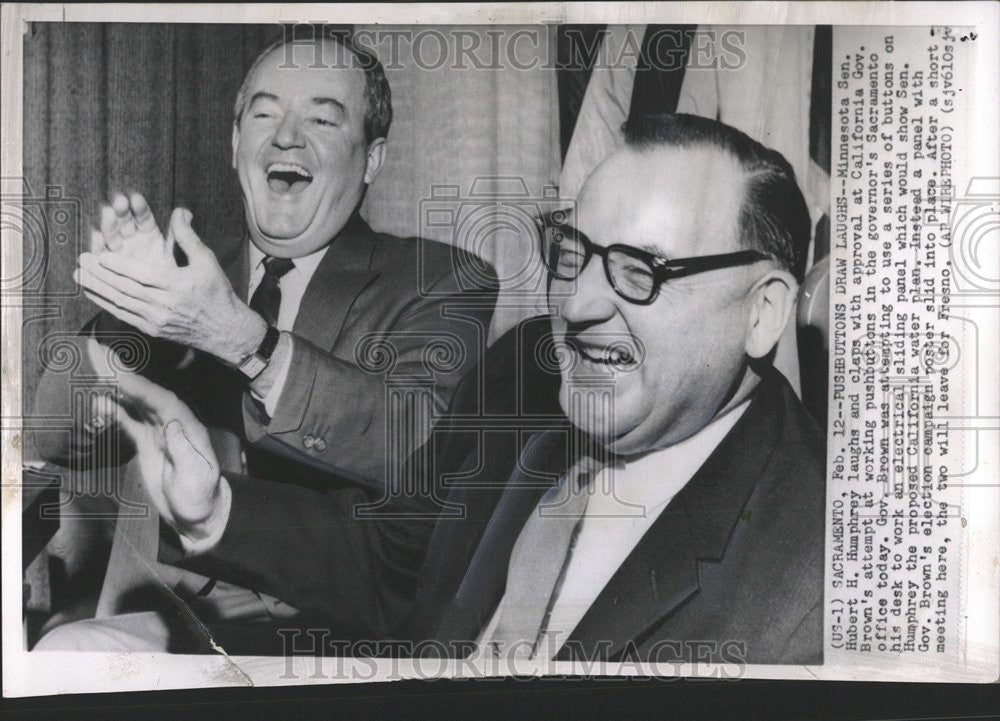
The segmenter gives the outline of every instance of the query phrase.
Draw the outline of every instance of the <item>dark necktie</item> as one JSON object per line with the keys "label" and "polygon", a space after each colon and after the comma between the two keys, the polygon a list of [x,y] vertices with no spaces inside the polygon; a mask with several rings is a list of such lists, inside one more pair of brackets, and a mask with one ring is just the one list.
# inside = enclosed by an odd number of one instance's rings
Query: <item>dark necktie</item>
{"label": "dark necktie", "polygon": [[[264,262],[265,273],[250,301],[250,308],[260,314],[269,325],[276,326],[280,307],[281,295],[279,280],[294,267],[293,260],[266,256]],[[248,445],[245,450],[246,454],[246,473],[264,478],[276,478],[281,476],[275,474],[280,463],[272,455]],[[252,398],[259,411],[262,418],[268,418],[262,403]]]}
{"label": "dark necktie", "polygon": [[269,325],[276,325],[280,308],[281,294],[279,283],[280,278],[289,272],[294,267],[294,263],[291,259],[266,256],[263,262],[265,270],[264,276],[254,293],[248,306],[263,317]]}

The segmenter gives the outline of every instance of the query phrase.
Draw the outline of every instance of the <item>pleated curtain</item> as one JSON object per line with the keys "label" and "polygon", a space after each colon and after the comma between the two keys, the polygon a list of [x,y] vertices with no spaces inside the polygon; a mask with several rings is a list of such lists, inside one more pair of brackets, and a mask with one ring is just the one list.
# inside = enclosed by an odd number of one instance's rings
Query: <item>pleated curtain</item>
{"label": "pleated curtain", "polygon": [[[399,53],[393,57],[389,38],[371,44],[385,65],[393,96],[394,118],[388,141],[386,166],[369,190],[362,212],[374,228],[404,236],[415,235],[457,245],[492,262],[501,281],[501,294],[490,337],[495,338],[522,318],[534,315],[544,308],[544,284],[533,231],[513,214],[499,210],[492,222],[487,215],[490,206],[514,206],[517,201],[506,190],[522,187],[528,201],[540,200],[546,186],[556,187],[559,180],[559,110],[555,68],[544,55],[556,28],[541,26],[461,27],[466,33],[496,33],[495,48],[518,47],[517,65],[535,65],[525,70],[503,60],[506,50],[501,50],[501,62],[491,69],[475,69],[470,60],[457,60],[458,37],[444,29],[440,34],[445,41],[417,39],[428,27],[392,26],[393,33],[408,33],[395,42]],[[435,203],[434,207],[454,206],[454,225],[427,223],[428,203],[446,187],[454,188],[454,202]],[[358,37],[379,40],[379,26],[357,26]],[[438,46],[446,47],[450,60],[439,62]],[[531,33],[529,41],[517,41],[514,33]],[[414,62],[413,48],[417,47],[423,62]],[[487,61],[491,54],[483,49],[477,56]]]}

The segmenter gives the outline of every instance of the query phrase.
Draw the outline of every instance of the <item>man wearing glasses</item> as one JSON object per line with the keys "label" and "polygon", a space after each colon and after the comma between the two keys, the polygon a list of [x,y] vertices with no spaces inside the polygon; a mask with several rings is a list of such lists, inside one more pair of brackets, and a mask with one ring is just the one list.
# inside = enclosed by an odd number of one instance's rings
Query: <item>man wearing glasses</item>
{"label": "man wearing glasses", "polygon": [[[650,117],[625,128],[626,146],[606,159],[585,184],[574,213],[555,213],[542,223],[542,255],[550,276],[549,296],[555,340],[564,349],[559,403],[574,427],[584,433],[585,442],[570,440],[569,458],[582,457],[533,506],[512,480],[494,515],[499,530],[486,532],[456,593],[426,634],[442,639],[476,639],[477,649],[514,657],[567,659],[636,659],[671,662],[821,663],[822,655],[824,512],[824,440],[785,379],[770,363],[793,309],[810,236],[810,215],[785,158],[730,127],[695,116]],[[530,473],[554,469],[565,451],[533,451],[530,444],[519,464]],[[500,523],[528,506],[524,524]]]}
{"label": "man wearing glasses", "polygon": [[[484,521],[443,516],[426,525],[361,522],[350,513],[351,499],[242,478],[221,479],[198,423],[178,402],[141,379],[123,378],[120,387],[149,422],[126,422],[148,460],[150,492],[187,555],[176,562],[258,587],[323,618],[334,630],[362,629],[369,637],[442,641],[448,654],[524,659],[806,664],[822,662],[824,487],[824,440],[785,380],[770,361],[792,311],[810,234],[809,214],[790,165],[781,156],[722,123],[691,116],[649,117],[626,128],[626,145],[606,159],[588,180],[573,212],[556,213],[541,222],[541,253],[549,273],[552,334],[561,364],[558,400],[572,427],[530,435],[518,458],[489,462],[470,457],[457,471],[485,466],[501,482]],[[370,581],[377,568],[393,568],[408,590]],[[455,487],[450,500],[477,502],[467,485]],[[417,509],[412,498],[399,500],[403,512]]]}

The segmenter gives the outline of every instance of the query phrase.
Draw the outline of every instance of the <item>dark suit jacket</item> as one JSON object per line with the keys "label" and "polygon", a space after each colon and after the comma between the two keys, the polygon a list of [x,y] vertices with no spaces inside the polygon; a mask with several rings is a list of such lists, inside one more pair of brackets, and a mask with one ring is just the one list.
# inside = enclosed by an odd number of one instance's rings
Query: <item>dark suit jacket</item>
{"label": "dark suit jacket", "polygon": [[[783,376],[772,369],[759,387],[749,408],[688,484],[673,499],[590,607],[558,655],[558,659],[637,659],[668,662],[695,661],[800,664],[822,662],[823,571],[825,499],[823,438]],[[443,604],[441,587],[427,595],[433,601],[415,611],[416,635],[451,643],[473,641],[489,621],[503,594],[511,550],[524,523],[542,494],[532,487],[514,491],[514,484],[499,503],[493,519],[450,602]],[[566,466],[562,439],[538,437],[521,464],[539,470]],[[427,556],[443,569],[454,565],[449,556],[464,554],[460,546],[432,546]],[[522,474],[515,472],[511,483],[516,484]]]}
{"label": "dark suit jacket", "polygon": [[[259,449],[297,462],[274,463],[271,479],[323,483],[334,477],[379,487],[386,481],[387,449],[393,449],[397,461],[427,440],[432,418],[415,423],[410,408],[398,403],[398,417],[387,417],[389,393],[424,392],[438,415],[446,408],[461,378],[475,365],[485,345],[497,290],[492,268],[460,250],[442,244],[375,233],[356,213],[331,245],[307,286],[294,325],[292,363],[273,418],[268,419],[251,399],[239,374],[203,354],[183,370],[175,367],[183,352],[176,345],[148,339],[153,352],[144,372],[188,401],[213,431],[213,442],[225,470],[241,472],[240,442],[250,441]],[[75,433],[36,431],[36,444],[44,458],[65,465],[106,445],[77,416]],[[35,403],[36,414],[46,417],[70,415],[70,372],[44,372]],[[247,301],[249,255],[247,241],[224,267],[237,295]],[[136,332],[103,312],[86,330],[98,329],[104,342],[124,331]],[[73,371],[84,377],[89,369],[82,337],[76,340],[84,367]],[[318,468],[333,476],[310,472],[306,467]],[[115,465],[128,457],[103,459]],[[389,444],[386,431],[397,431]]]}

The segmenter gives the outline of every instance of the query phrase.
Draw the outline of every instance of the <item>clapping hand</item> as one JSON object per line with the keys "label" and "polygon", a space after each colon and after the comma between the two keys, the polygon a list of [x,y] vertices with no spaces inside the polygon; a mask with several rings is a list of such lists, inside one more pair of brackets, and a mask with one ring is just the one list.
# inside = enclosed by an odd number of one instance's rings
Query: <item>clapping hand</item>
{"label": "clapping hand", "polygon": [[[117,413],[119,423],[135,444],[142,480],[159,513],[178,533],[192,541],[202,540],[217,531],[220,524],[224,526],[228,511],[223,494],[219,463],[212,447],[207,429],[175,394],[136,374],[117,370],[118,388]],[[111,398],[102,398],[99,402],[113,405]]]}
{"label": "clapping hand", "polygon": [[[162,236],[142,195],[134,194],[130,205],[123,196],[116,196],[111,207],[102,212],[102,230],[94,236],[91,252],[82,254],[74,278],[83,288],[88,298],[117,318],[147,334],[206,352],[232,365],[237,365],[258,347],[266,332],[267,322],[237,297],[212,251],[204,245],[191,226],[192,213],[180,207],[173,212],[166,238]],[[189,264],[179,267],[172,254],[175,242],[186,255]]]}

